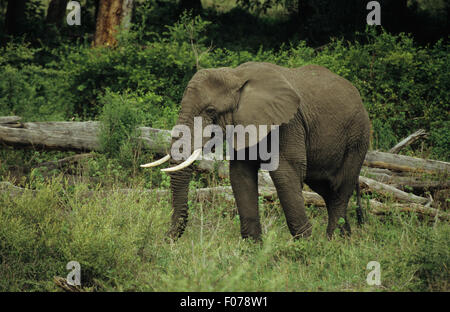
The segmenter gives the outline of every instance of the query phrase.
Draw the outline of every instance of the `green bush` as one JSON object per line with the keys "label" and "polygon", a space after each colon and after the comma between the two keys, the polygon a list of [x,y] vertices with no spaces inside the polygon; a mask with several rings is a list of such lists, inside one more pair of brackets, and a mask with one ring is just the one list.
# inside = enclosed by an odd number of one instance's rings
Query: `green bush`
{"label": "green bush", "polygon": [[51,66],[44,67],[35,63],[36,56],[40,51],[40,49],[31,48],[26,45],[9,44],[0,51],[0,75],[2,78],[0,81],[0,115],[9,115],[13,114],[21,116],[25,119],[37,121],[48,120],[64,120],[70,118],[72,113],[72,102],[73,96],[69,88],[67,73],[63,70],[55,68]]}
{"label": "green bush", "polygon": [[99,117],[101,124],[99,136],[102,151],[111,157],[117,157],[121,160],[129,165],[133,155],[140,145],[134,139],[139,136],[137,127],[142,123],[142,118],[140,113],[134,102],[125,94],[119,94],[113,93],[107,90],[106,94],[99,99],[103,106],[102,111]]}

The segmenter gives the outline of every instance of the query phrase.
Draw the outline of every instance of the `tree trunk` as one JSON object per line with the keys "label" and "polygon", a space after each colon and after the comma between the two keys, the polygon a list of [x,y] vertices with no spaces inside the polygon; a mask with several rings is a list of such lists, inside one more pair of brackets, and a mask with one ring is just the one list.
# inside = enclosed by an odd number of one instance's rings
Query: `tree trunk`
{"label": "tree trunk", "polygon": [[133,0],[100,0],[96,23],[96,29],[93,44],[94,47],[103,46],[115,46],[117,43],[115,36],[117,28],[121,26],[125,29],[129,28],[131,19]]}
{"label": "tree trunk", "polygon": [[65,16],[68,0],[52,0],[49,5],[46,18],[46,23],[49,24],[55,24],[58,29],[62,26],[62,22]]}
{"label": "tree trunk", "polygon": [[8,2],[6,15],[5,22],[5,34],[14,36],[23,34],[25,31],[25,14],[26,0],[9,0]]}

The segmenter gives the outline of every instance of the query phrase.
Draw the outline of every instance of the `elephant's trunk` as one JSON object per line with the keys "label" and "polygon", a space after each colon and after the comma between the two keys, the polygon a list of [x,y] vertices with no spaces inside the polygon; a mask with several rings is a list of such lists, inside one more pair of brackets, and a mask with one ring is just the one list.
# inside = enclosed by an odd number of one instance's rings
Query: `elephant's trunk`
{"label": "elephant's trunk", "polygon": [[[173,239],[179,238],[183,233],[187,224],[188,214],[188,199],[189,185],[192,175],[193,170],[191,166],[187,166],[180,170],[174,171],[169,171],[171,179],[172,204],[173,210],[172,214],[171,227],[168,234]],[[187,125],[191,130],[191,134],[193,134],[193,126],[190,119],[180,117],[177,123]],[[177,161],[172,158],[170,161],[170,167],[179,165],[179,161]],[[172,146],[175,141],[177,139],[172,139]],[[193,138],[191,138],[191,142],[193,142]],[[191,148],[191,155],[193,152]]]}
{"label": "elephant's trunk", "polygon": [[186,226],[187,222],[188,214],[188,198],[189,184],[192,174],[192,167],[188,167],[178,171],[170,173],[171,181],[172,205],[173,208],[171,228],[169,232],[169,236],[174,239],[176,239],[182,235]]}

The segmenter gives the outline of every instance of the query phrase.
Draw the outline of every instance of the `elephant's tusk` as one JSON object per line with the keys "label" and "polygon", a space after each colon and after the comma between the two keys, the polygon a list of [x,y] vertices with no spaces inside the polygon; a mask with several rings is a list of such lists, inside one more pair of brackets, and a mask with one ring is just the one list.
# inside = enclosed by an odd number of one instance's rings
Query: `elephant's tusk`
{"label": "elephant's tusk", "polygon": [[157,166],[162,164],[169,160],[172,157],[169,154],[154,162],[142,165],[140,165],[140,167],[147,168]]}
{"label": "elephant's tusk", "polygon": [[160,170],[166,172],[171,172],[180,170],[185,168],[192,164],[198,157],[201,154],[202,150],[203,149],[197,149],[182,163],[176,166],[168,168],[162,169]]}

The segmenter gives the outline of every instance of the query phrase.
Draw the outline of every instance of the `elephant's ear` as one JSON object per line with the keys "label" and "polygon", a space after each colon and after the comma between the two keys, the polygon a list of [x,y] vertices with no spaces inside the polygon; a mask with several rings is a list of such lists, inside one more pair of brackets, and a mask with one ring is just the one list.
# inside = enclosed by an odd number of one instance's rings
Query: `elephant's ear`
{"label": "elephant's ear", "polygon": [[300,97],[293,87],[283,74],[269,67],[255,71],[255,74],[248,76],[248,79],[241,89],[239,101],[233,117],[235,125],[240,124],[244,126],[253,125],[257,126],[262,125],[280,125],[288,122],[293,119],[300,106]]}

